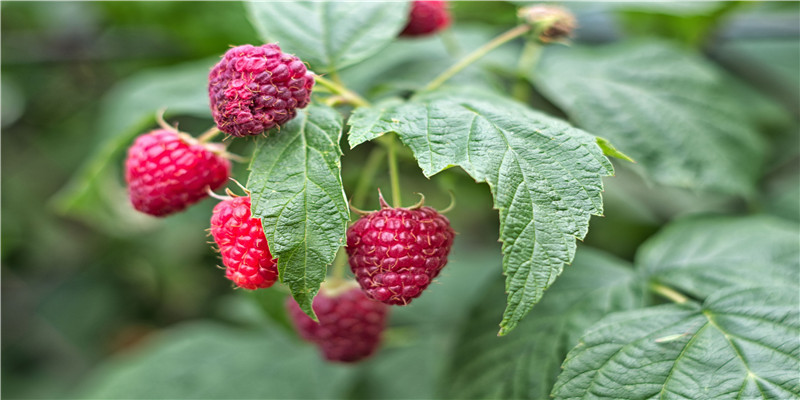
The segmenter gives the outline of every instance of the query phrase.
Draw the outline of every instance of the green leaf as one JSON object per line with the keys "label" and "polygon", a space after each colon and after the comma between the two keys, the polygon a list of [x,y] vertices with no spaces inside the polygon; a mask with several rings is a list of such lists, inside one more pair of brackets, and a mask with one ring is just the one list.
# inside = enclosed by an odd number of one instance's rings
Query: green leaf
{"label": "green leaf", "polygon": [[102,110],[99,116],[99,133],[96,138],[100,143],[81,168],[53,198],[51,204],[61,214],[80,217],[90,222],[98,224],[107,221],[110,233],[142,224],[142,215],[129,206],[125,189],[118,184],[121,165],[114,164],[135,137],[154,123],[157,110],[166,108],[168,115],[192,115],[200,117],[209,117],[207,86],[207,78],[209,67],[214,64],[215,60],[205,60],[144,72],[119,83],[104,97]]}
{"label": "green leaf", "polygon": [[731,194],[752,194],[763,163],[765,146],[744,104],[738,101],[734,88],[728,85],[729,78],[717,68],[697,55],[659,41],[638,41],[594,48],[581,47],[549,49],[531,78],[542,93],[567,113],[578,125],[610,140],[623,152],[635,159],[656,183],[692,189],[716,191]]}
{"label": "green leaf", "polygon": [[797,224],[765,216],[737,217],[718,217],[697,217],[678,221],[669,225],[643,245],[637,254],[637,265],[651,281],[675,288],[701,299],[720,289],[736,285],[763,285],[767,286],[796,285],[800,282],[800,230]]}
{"label": "green leaf", "polygon": [[278,42],[284,51],[294,53],[318,72],[331,72],[359,62],[373,55],[396,38],[405,25],[409,10],[409,1],[381,2],[247,2],[246,6],[251,22],[265,42]]}
{"label": "green leaf", "polygon": [[611,142],[606,139],[601,137],[597,137],[597,144],[603,151],[606,156],[613,157],[624,160],[630,162],[635,163],[635,161],[627,155],[618,150]]}
{"label": "green leaf", "polygon": [[542,300],[512,334],[498,339],[493,322],[497,314],[503,307],[503,297],[499,295],[502,284],[490,286],[463,328],[457,344],[447,380],[446,398],[462,398],[547,399],[568,349],[574,346],[587,328],[610,312],[633,309],[643,305],[643,285],[629,264],[602,252],[582,247],[577,252],[573,263],[547,292]]}
{"label": "green leaf", "polygon": [[779,286],[775,287],[733,288],[711,294],[702,307],[694,304],[669,305],[613,314],[597,323],[569,353],[553,392],[556,399],[680,398],[685,399],[786,399],[800,397],[800,377],[797,373],[800,363],[800,317],[798,287]]}
{"label": "green leaf", "polygon": [[281,281],[289,286],[293,296],[304,311],[314,318],[311,303],[325,277],[327,265],[331,264],[338,249],[343,246],[349,211],[342,184],[340,159],[342,154],[339,144],[342,131],[342,117],[338,112],[326,106],[312,105],[298,113],[297,117],[278,130],[271,131],[269,137],[259,140],[251,164],[247,187],[251,192],[253,216],[261,219],[272,256],[278,258],[278,269]]}
{"label": "green leaf", "polygon": [[508,305],[501,323],[501,335],[509,332],[541,297],[545,289],[553,283],[565,264],[571,262],[575,249],[575,239],[585,237],[590,216],[602,212],[602,176],[613,173],[610,162],[604,157],[593,136],[503,97],[483,92],[458,91],[454,92],[439,92],[404,104],[357,110],[349,122],[351,147],[387,132],[396,132],[404,143],[411,148],[424,174],[429,177],[449,167],[460,166],[478,182],[487,182],[492,190],[495,206],[500,212],[504,259],[503,266],[507,279]]}
{"label": "green leaf", "polygon": [[248,331],[233,329],[210,323],[197,323],[170,330],[137,349],[135,353],[124,356],[102,366],[76,398],[121,399],[196,399],[291,398],[318,399],[339,398],[345,395],[354,379],[353,370],[323,362],[314,347],[291,340],[280,330]]}

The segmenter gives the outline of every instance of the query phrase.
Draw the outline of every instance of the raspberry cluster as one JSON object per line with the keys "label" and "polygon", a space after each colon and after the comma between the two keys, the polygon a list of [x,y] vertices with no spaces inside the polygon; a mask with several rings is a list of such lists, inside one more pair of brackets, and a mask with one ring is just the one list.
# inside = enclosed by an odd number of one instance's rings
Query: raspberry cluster
{"label": "raspberry cluster", "polygon": [[212,215],[210,232],[221,253],[223,263],[226,268],[226,277],[232,281],[239,287],[252,290],[271,287],[278,278],[277,264],[270,253],[260,219],[251,217],[251,201],[249,196],[225,199],[214,207]]}
{"label": "raspberry cluster", "polygon": [[125,165],[125,176],[129,191],[129,196],[134,208],[144,213],[160,217],[180,211],[206,197],[209,189],[213,190],[222,186],[228,179],[231,167],[230,162],[219,154],[222,150],[219,146],[201,144],[190,137],[184,136],[173,130],[159,129],[139,136],[128,150],[128,156]]}
{"label": "raspberry cluster", "polygon": [[369,299],[363,292],[356,287],[335,288],[331,291],[324,287],[313,300],[312,307],[318,318],[318,323],[309,318],[291,297],[287,298],[286,307],[292,322],[302,338],[318,345],[327,360],[341,362],[356,362],[368,357],[379,347],[388,309],[386,305]]}
{"label": "raspberry cluster", "polygon": [[391,208],[382,201],[383,209],[364,215],[347,230],[347,250],[351,269],[360,285],[370,298],[392,305],[406,305],[421,294],[446,264],[455,234],[448,219],[432,208],[423,206],[418,208]]}
{"label": "raspberry cluster", "polygon": [[447,8],[449,2],[438,0],[416,0],[413,1],[408,23],[400,35],[409,37],[429,35],[447,28],[451,22],[451,17]]}
{"label": "raspberry cluster", "polygon": [[296,109],[305,107],[309,103],[311,91],[315,81],[303,62],[295,56],[283,53],[277,44],[266,44],[261,46],[244,45],[232,48],[226,52],[221,61],[213,67],[209,75],[209,94],[212,114],[217,125],[221,131],[237,137],[260,134],[274,127],[282,125],[296,116]]}

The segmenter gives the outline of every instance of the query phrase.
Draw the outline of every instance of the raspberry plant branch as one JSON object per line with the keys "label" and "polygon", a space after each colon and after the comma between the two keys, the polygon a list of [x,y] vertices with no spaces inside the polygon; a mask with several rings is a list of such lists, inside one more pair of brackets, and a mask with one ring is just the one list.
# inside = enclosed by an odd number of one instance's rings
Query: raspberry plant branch
{"label": "raspberry plant branch", "polygon": [[657,283],[651,283],[649,287],[654,292],[678,304],[686,303],[689,299],[689,298],[675,290],[671,288],[661,284]]}
{"label": "raspberry plant branch", "polygon": [[531,75],[539,60],[542,50],[542,45],[534,40],[528,39],[525,43],[518,62],[517,71],[517,77],[512,89],[512,97],[523,102],[527,102],[531,93],[530,85],[525,77]]}
{"label": "raspberry plant branch", "polygon": [[532,29],[530,25],[523,24],[509,30],[490,41],[466,56],[439,75],[424,87],[422,91],[430,91],[437,88],[464,69],[496,48],[527,33]]}
{"label": "raspberry plant branch", "polygon": [[339,95],[347,102],[356,107],[367,107],[371,104],[365,99],[356,93],[350,90],[343,85],[333,80],[330,80],[319,75],[314,75],[315,81],[330,90],[334,93]]}

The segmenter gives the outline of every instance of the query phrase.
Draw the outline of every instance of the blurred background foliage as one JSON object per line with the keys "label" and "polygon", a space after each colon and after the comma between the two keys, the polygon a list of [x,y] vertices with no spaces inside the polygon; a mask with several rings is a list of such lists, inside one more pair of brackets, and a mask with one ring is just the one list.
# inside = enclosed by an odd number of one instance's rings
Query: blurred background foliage
{"label": "blurred background foliage", "polygon": [[[326,365],[289,331],[282,311],[283,291],[235,292],[215,266],[220,262],[209,248],[205,231],[213,200],[162,221],[135,214],[126,200],[120,169],[124,148],[134,135],[154,127],[154,110],[169,105],[167,119],[195,135],[211,126],[205,93],[205,73],[229,45],[260,42],[238,2],[3,2],[2,17],[2,396],[6,398],[105,397],[430,398],[441,394],[456,339],[462,336],[473,305],[499,303],[493,313],[498,323],[503,295],[496,285],[501,277],[497,219],[486,185],[476,185],[460,170],[450,170],[427,181],[405,152],[403,188],[425,193],[431,206],[446,207],[450,189],[457,195],[457,208],[449,215],[459,235],[450,265],[427,294],[407,308],[394,309],[384,348],[373,360],[353,367]],[[594,217],[585,244],[631,262],[638,246],[668,221],[687,214],[764,212],[800,221],[800,182],[798,118],[800,111],[800,8],[797,3],[702,2],[698,3],[566,3],[580,20],[575,43],[598,44],[626,38],[658,36],[685,48],[698,50],[764,98],[752,103],[770,145],[757,196],[748,198],[661,186],[645,180],[635,167],[616,163],[617,176],[606,180],[605,217]],[[441,38],[397,42],[382,54],[342,72],[342,77],[355,89],[375,99],[419,87],[461,55],[516,23],[516,2],[452,2],[457,29]],[[520,47],[512,43],[456,78],[504,91],[504,67],[515,65]],[[345,153],[342,176],[350,196],[371,148],[366,145]],[[534,92],[533,106],[566,119],[565,113]],[[252,141],[233,141],[232,152],[249,155]],[[376,187],[388,187],[388,177],[382,166],[376,172]],[[377,196],[370,190],[362,207],[377,208]],[[234,175],[245,182],[246,166],[239,164]]]}

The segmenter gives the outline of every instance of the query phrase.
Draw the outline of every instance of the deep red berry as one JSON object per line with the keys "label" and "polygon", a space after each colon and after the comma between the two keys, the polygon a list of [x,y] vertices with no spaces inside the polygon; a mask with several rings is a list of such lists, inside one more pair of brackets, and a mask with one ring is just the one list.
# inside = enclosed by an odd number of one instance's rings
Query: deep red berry
{"label": "deep red berry", "polygon": [[416,0],[413,1],[408,23],[400,35],[403,36],[419,36],[432,34],[448,27],[451,22],[451,17],[447,8],[448,4],[447,1],[429,0]]}
{"label": "deep red berry", "polygon": [[353,286],[328,290],[324,286],[313,302],[312,306],[320,322],[315,322],[305,314],[291,297],[287,298],[286,307],[294,326],[303,338],[318,345],[327,361],[354,362],[359,361],[373,354],[379,347],[388,309],[385,304],[371,300],[359,289]]}
{"label": "deep red berry", "polygon": [[250,196],[223,200],[214,207],[211,219],[211,234],[220,251],[223,263],[226,268],[226,277],[242,288],[253,290],[261,288],[268,288],[274,284],[278,276],[277,265],[270,252],[260,219],[251,218],[251,205]]}
{"label": "deep red berry", "polygon": [[430,207],[408,208],[391,208],[383,203],[384,207],[380,210],[364,215],[347,230],[347,250],[351,268],[363,290],[373,299],[395,305],[406,305],[423,292],[446,264],[455,234],[448,219]]}
{"label": "deep red berry", "polygon": [[164,129],[160,129],[139,136],[128,150],[125,175],[128,186],[130,199],[135,209],[154,216],[164,216],[180,211],[206,197],[208,189],[214,190],[224,185],[230,174],[230,161],[218,154],[224,150],[219,144],[201,144],[187,135]]}
{"label": "deep red berry", "polygon": [[232,48],[226,52],[221,61],[213,67],[209,75],[209,95],[212,114],[220,130],[234,136],[258,135],[274,127],[282,125],[296,116],[296,109],[306,107],[309,101],[315,80],[302,61],[292,55],[283,53],[277,44],[266,44],[261,46],[244,45]]}

